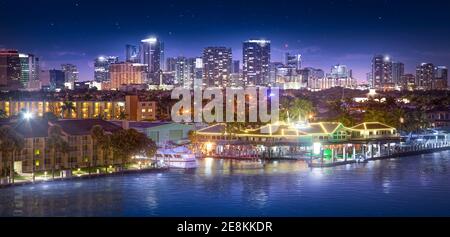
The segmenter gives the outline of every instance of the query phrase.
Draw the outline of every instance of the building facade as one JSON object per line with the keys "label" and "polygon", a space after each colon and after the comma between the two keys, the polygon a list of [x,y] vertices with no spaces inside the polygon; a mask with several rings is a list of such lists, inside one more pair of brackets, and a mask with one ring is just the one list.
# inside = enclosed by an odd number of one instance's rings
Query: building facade
{"label": "building facade", "polygon": [[429,90],[433,89],[433,84],[435,73],[435,68],[433,64],[431,63],[422,63],[416,67],[416,85],[418,89],[425,90]]}
{"label": "building facade", "polygon": [[377,55],[373,57],[372,62],[372,78],[371,76],[372,82],[372,88],[376,89],[383,90],[386,88],[393,88],[394,86],[392,76],[392,62],[390,58],[390,57],[382,55]]}
{"label": "building facade", "polygon": [[145,84],[146,80],[146,70],[147,66],[143,64],[139,64],[124,62],[126,63],[121,63],[111,64],[109,71],[111,82],[110,89],[115,90],[119,90],[121,86],[126,85],[136,85]]}
{"label": "building facade", "polygon": [[110,77],[109,70],[111,64],[119,63],[118,62],[118,57],[114,56],[109,56],[107,57],[101,56],[97,58],[96,58],[94,62],[94,77],[95,81],[100,82],[110,81]]}
{"label": "building facade", "polygon": [[270,41],[266,40],[248,40],[243,43],[243,80],[246,86],[268,86],[270,83],[269,76],[269,72],[270,60],[271,56]]}
{"label": "building facade", "polygon": [[8,90],[13,90],[21,88],[21,61],[17,50],[0,50],[0,88]]}
{"label": "building facade", "polygon": [[203,54],[203,80],[204,78],[203,85],[205,87],[225,87],[229,85],[231,76],[232,53],[231,48],[221,47],[209,47],[204,49]]}
{"label": "building facade", "polygon": [[156,102],[150,101],[140,101],[137,96],[131,95],[125,96],[125,101],[73,101],[72,104],[74,108],[69,115],[68,111],[63,112],[64,101],[42,101],[38,100],[34,101],[24,101],[16,100],[0,101],[0,110],[5,111],[7,117],[15,117],[22,111],[26,111],[31,113],[36,117],[42,117],[45,113],[50,112],[56,116],[68,119],[91,119],[100,117],[107,120],[121,119],[121,116],[125,115],[126,119],[134,121],[149,120],[156,120]]}
{"label": "building facade", "polygon": [[141,40],[140,49],[140,62],[145,65],[146,65],[147,69],[147,76],[149,83],[154,84],[160,84],[160,76],[162,68],[161,66],[165,64],[164,61],[164,45],[160,39],[153,37]]}

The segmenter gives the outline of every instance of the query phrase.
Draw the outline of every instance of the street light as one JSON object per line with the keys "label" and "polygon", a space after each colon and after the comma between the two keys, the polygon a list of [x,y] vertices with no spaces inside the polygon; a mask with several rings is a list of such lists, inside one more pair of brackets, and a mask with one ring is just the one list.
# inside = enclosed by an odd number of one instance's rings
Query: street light
{"label": "street light", "polygon": [[23,117],[25,120],[29,120],[33,118],[33,114],[29,112],[25,112],[23,115]]}

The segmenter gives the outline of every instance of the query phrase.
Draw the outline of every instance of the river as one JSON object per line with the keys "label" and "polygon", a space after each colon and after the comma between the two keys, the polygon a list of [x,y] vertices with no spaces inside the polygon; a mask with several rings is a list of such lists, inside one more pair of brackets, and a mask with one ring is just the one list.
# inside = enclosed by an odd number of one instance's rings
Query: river
{"label": "river", "polygon": [[267,163],[263,169],[241,169],[238,161],[205,159],[200,161],[200,167],[193,170],[173,170],[157,173],[132,174],[88,179],[51,182],[0,189],[0,216],[202,216],[385,216],[450,216],[450,150],[422,155],[328,168],[308,168],[304,161],[275,161]]}

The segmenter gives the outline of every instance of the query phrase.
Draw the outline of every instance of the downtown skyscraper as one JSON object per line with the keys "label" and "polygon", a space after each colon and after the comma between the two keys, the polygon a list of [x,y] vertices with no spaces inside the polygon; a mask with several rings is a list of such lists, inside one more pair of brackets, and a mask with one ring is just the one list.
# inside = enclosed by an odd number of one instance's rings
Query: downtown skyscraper
{"label": "downtown skyscraper", "polygon": [[230,85],[232,62],[232,52],[231,48],[223,47],[206,47],[203,52],[203,80],[204,78],[203,87],[224,87]]}
{"label": "downtown skyscraper", "polygon": [[96,82],[105,82],[110,80],[109,69],[111,64],[118,63],[118,57],[114,56],[109,56],[107,57],[101,56],[97,58],[96,58],[94,62],[94,78]]}
{"label": "downtown skyscraper", "polygon": [[11,89],[16,89],[22,86],[20,82],[21,76],[21,63],[18,51],[16,50],[0,50],[0,88]]}
{"label": "downtown skyscraper", "polygon": [[382,55],[377,55],[373,57],[372,62],[372,83],[371,87],[377,89],[384,89],[388,87],[393,87],[392,70],[392,62],[390,58],[390,57]]}
{"label": "downtown skyscraper", "polygon": [[151,37],[146,39],[141,40],[140,49],[140,62],[147,66],[148,79],[150,84],[159,84],[160,75],[161,71],[164,67],[165,63],[164,62],[164,45],[159,38]]}
{"label": "downtown skyscraper", "polygon": [[243,45],[243,80],[246,86],[266,86],[270,84],[269,78],[270,72],[269,70],[271,53],[270,46],[270,41],[266,40],[256,40],[252,39],[244,42]]}
{"label": "downtown skyscraper", "polygon": [[422,63],[416,67],[416,85],[418,89],[427,90],[429,90],[433,89],[433,84],[435,73],[435,68],[433,64],[431,63]]}

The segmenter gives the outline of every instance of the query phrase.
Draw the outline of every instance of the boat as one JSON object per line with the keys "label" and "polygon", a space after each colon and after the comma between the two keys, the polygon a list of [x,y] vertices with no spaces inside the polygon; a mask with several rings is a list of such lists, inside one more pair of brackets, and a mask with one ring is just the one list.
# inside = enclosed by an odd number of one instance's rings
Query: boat
{"label": "boat", "polygon": [[158,149],[156,153],[154,158],[159,165],[163,167],[175,168],[188,169],[195,168],[198,166],[197,161],[194,154],[187,148],[183,146],[167,148],[162,148]]}

